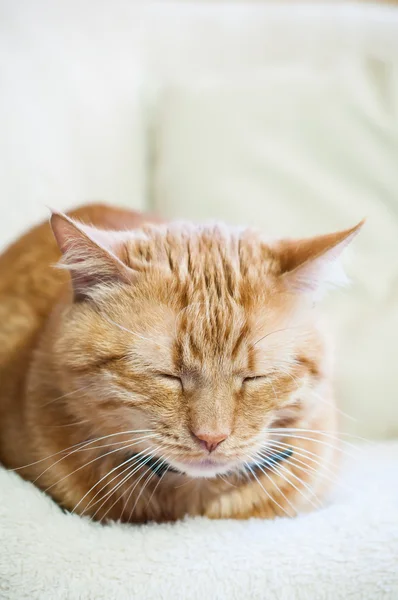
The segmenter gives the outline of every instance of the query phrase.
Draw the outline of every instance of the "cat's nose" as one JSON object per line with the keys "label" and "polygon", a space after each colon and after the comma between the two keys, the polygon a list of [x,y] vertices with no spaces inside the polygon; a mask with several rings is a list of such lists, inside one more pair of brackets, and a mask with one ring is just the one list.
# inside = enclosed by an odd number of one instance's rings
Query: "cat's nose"
{"label": "cat's nose", "polygon": [[228,437],[229,433],[222,432],[212,433],[191,431],[196,439],[197,438],[199,442],[202,447],[210,452],[212,452]]}

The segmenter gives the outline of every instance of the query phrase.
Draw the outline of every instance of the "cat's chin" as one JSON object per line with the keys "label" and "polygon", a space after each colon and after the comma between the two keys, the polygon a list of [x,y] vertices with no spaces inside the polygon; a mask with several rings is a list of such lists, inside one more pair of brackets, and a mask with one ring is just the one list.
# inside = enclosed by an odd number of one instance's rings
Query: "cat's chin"
{"label": "cat's chin", "polygon": [[191,477],[200,478],[212,478],[232,471],[237,465],[231,462],[226,463],[211,459],[204,459],[199,461],[175,461],[173,466],[180,472]]}

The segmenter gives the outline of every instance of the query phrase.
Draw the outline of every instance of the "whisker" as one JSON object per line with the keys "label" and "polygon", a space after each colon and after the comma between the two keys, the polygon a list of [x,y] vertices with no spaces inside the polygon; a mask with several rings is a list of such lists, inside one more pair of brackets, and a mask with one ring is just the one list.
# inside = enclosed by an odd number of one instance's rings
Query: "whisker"
{"label": "whisker", "polygon": [[[135,473],[146,466],[153,458],[153,453],[156,452],[159,447],[158,448],[146,450],[144,456],[138,461],[139,465],[135,463],[132,471],[130,470],[131,466],[130,464],[120,475],[127,470],[128,472],[119,483],[115,484],[112,489],[99,499],[95,504],[99,502],[103,501],[92,516],[93,519],[98,513],[107,501],[107,498],[114,494],[125,482],[132,478]],[[122,496],[117,497],[113,503],[107,510],[101,518],[100,521],[102,521],[113,507],[123,496],[123,493]],[[106,489],[105,485],[102,489]]]}
{"label": "whisker", "polygon": [[[87,450],[91,449],[91,445],[88,449],[87,446],[92,442],[88,442],[82,447],[80,447],[67,454],[66,456],[62,457],[55,462],[48,466],[33,482],[34,484],[39,479],[49,470],[54,467],[62,461],[68,458],[74,454],[83,450]],[[154,437],[158,434],[149,434],[149,435],[141,437],[135,440],[134,446],[139,442],[152,437]],[[111,453],[112,453],[130,446],[122,446],[124,447],[119,446],[113,451],[102,455],[98,458],[106,456]],[[116,445],[114,444],[110,444],[105,446]],[[98,459],[93,459],[96,460]]]}
{"label": "whisker", "polygon": [[67,393],[53,399],[52,399],[48,402],[40,406],[43,408],[46,407],[55,402],[64,398],[66,398],[76,394],[91,387],[92,387],[93,384],[89,384],[78,389]]}
{"label": "whisker", "polygon": [[268,498],[278,506],[286,515],[286,516],[290,517],[289,513],[270,495],[264,487],[261,482],[256,475],[254,471],[249,464],[245,461],[244,464],[249,470]]}
{"label": "whisker", "polygon": [[[116,452],[120,452],[121,450],[119,447],[99,456],[82,465],[70,473],[69,473],[56,482],[49,486],[44,492],[47,493],[51,489],[69,477],[73,476],[77,472],[95,462],[98,460]],[[127,447],[130,447],[134,446],[149,437],[156,437],[153,435],[151,436],[146,436],[145,438],[139,439]],[[53,466],[57,463],[55,463],[49,467]]]}
{"label": "whisker", "polygon": [[[295,454],[286,459],[285,462],[294,464],[297,463],[305,466],[307,470],[316,473],[330,482],[334,485],[338,485],[342,487],[347,491],[353,492],[353,489],[342,483],[340,479],[332,469],[318,460],[318,461],[300,452],[298,447],[293,446],[290,444],[277,443],[277,445],[271,444],[270,448],[281,449],[293,449]],[[303,458],[316,464],[318,468],[312,466],[300,460],[297,456],[301,456]],[[297,468],[304,470],[304,467],[299,467],[297,464]]]}
{"label": "whisker", "polygon": [[[328,430],[309,429],[303,428],[297,428],[281,427],[279,428],[267,428],[265,432],[276,432],[278,433],[282,431],[285,432],[301,432],[308,433],[322,434],[329,437],[340,439],[340,436],[347,437],[372,444],[374,444],[373,441],[354,434],[343,432],[338,432],[334,433]],[[350,443],[344,440],[339,440],[343,443],[348,444]],[[356,448],[355,444],[349,444],[352,448]]]}
{"label": "whisker", "polygon": [[[284,461],[286,465],[290,465],[309,475],[320,478],[324,479],[332,484],[333,486],[342,485],[337,476],[329,469],[324,465],[319,465],[318,469],[306,463],[295,456],[291,456]],[[334,476],[330,477],[325,471],[329,471]],[[347,491],[351,491],[347,486],[343,486]]]}
{"label": "whisker", "polygon": [[309,441],[333,450],[334,451],[338,452],[343,455],[347,456],[354,459],[356,456],[344,448],[339,444],[332,444],[325,441],[324,440],[320,440],[316,438],[310,438],[310,437],[288,434],[278,434],[278,436],[288,438],[292,438],[295,440],[302,440]]}
{"label": "whisker", "polygon": [[[289,462],[292,466],[296,466],[301,470],[307,473],[312,474],[321,475],[321,463],[318,464],[318,469],[312,466],[308,465],[303,461],[295,457],[291,456],[284,459],[284,464],[289,464]],[[258,453],[259,457],[266,459],[270,457],[270,454]],[[270,450],[275,449],[279,449],[275,447],[271,447]],[[302,465],[304,466],[297,466]]]}
{"label": "whisker", "polygon": [[[307,483],[297,476],[291,471],[287,469],[280,464],[276,464],[270,456],[267,460],[270,467],[272,471],[281,477],[299,493],[305,500],[305,501],[309,502],[314,509],[322,508],[322,504],[319,499],[311,488]],[[318,504],[316,504],[301,490],[283,473],[285,472],[291,476],[304,486],[307,491],[315,498]]]}
{"label": "whisker", "polygon": [[[137,487],[140,482],[145,475],[145,471],[133,486],[131,490],[127,499],[126,504],[127,505],[134,491]],[[128,520],[130,521],[132,517],[137,501],[136,501],[129,514]],[[161,458],[157,460],[154,464],[158,463],[158,462],[163,459]],[[153,471],[152,474],[154,474]],[[145,482],[144,485],[145,487]]]}
{"label": "whisker", "polygon": [[233,484],[225,478],[224,478],[222,474],[218,474],[217,477],[218,477],[226,484],[227,484],[232,487],[237,488],[237,486]]}
{"label": "whisker", "polygon": [[[152,459],[152,454],[145,460],[141,461],[139,465],[135,468],[134,468],[133,472],[129,472],[123,479],[123,481],[115,485],[106,496],[110,496],[114,494],[122,485],[130,479],[141,469],[146,467],[148,462]],[[104,520],[108,514],[117,503],[118,502],[123,499],[123,497],[127,490],[122,494],[115,498],[115,500],[108,508],[102,516],[100,522]],[[105,499],[98,508],[92,517],[94,518],[104,505],[108,501]],[[120,515],[121,517],[124,512],[126,508],[126,501],[123,501],[123,506]],[[102,499],[101,497],[96,503],[100,502]]]}
{"label": "whisker", "polygon": [[[119,483],[121,484],[133,474],[135,473],[135,469],[139,464],[143,464],[147,457],[151,458],[152,455],[151,448],[146,448],[146,449],[130,457],[118,465],[117,465],[105,474],[101,479],[97,481],[87,493],[87,495],[98,485],[105,479],[120,468],[127,464],[127,466],[121,472],[116,474],[111,480],[106,482],[104,486],[99,490],[96,493],[86,506],[83,512],[91,506],[96,504],[102,500],[109,494],[113,493],[114,488],[109,492],[94,502],[95,498],[113,482],[127,471],[129,471],[128,475]],[[80,501],[80,502],[84,500],[84,496]],[[131,472],[131,467],[134,470]],[[76,505],[75,510],[78,505]]]}
{"label": "whisker", "polygon": [[292,379],[295,384],[299,387],[302,385],[300,381],[294,376],[290,373],[278,365],[278,370],[284,374]]}
{"label": "whisker", "polygon": [[[132,465],[134,468],[140,468],[141,464],[137,465],[137,463],[141,463],[141,459],[148,457],[148,460],[150,460],[152,455],[150,451],[148,454],[148,448],[131,456],[124,461],[120,464],[115,466],[98,480],[84,495],[79,501],[73,510],[73,513],[83,501],[93,490],[98,485],[113,473],[125,465],[128,465],[124,470],[113,478],[110,483],[119,476],[126,472]],[[84,509],[83,512],[90,506],[93,500],[97,497],[99,493],[107,487],[108,483],[107,483],[95,495]],[[131,471],[127,478],[135,473],[134,469],[132,474]],[[97,501],[99,502],[103,499],[101,498]]]}
{"label": "whisker", "polygon": [[[158,487],[164,476],[165,476],[169,469],[169,466],[167,465],[165,470],[162,474],[159,479],[146,504],[146,507],[148,507]],[[168,460],[169,456],[168,457],[167,455],[166,460]]]}
{"label": "whisker", "polygon": [[268,333],[256,341],[253,345],[254,346],[255,346],[263,340],[270,336],[275,334],[293,329],[296,329],[301,328],[301,325],[295,325],[297,326],[292,326],[275,330],[272,331]]}
{"label": "whisker", "polygon": [[293,515],[289,515],[289,516],[293,516],[297,513],[297,509],[295,508],[276,482],[272,478],[257,462],[254,458],[248,455],[248,457],[253,463],[257,464],[258,467],[271,483],[278,491],[293,510]]}
{"label": "whisker", "polygon": [[16,471],[30,467],[50,459],[60,454],[67,452],[77,447],[83,447],[88,445],[102,440],[119,435],[131,434],[136,433],[142,433],[153,432],[153,430],[126,430],[128,431],[118,432],[97,438],[88,441],[83,441],[66,448],[62,450],[56,452],[43,458],[19,467],[9,470]]}
{"label": "whisker", "polygon": [[[320,463],[317,469],[305,463],[299,459],[293,456],[284,459],[284,464],[290,464],[295,467],[308,474],[314,475],[313,474],[321,476],[322,475],[326,478],[327,476],[320,469],[324,466]],[[276,466],[284,471],[286,471],[301,482],[304,486],[308,485],[294,474],[294,473],[278,463]],[[265,459],[270,464],[276,464],[272,457],[268,454],[262,453],[258,453],[261,458]],[[334,484],[336,484],[336,479],[327,478]],[[312,495],[314,493],[312,489],[308,489]],[[305,466],[299,466],[299,464],[303,465]],[[293,483],[293,487],[295,487]]]}
{"label": "whisker", "polygon": [[334,410],[346,418],[347,418],[353,422],[358,422],[358,419],[348,414],[338,407],[334,401],[331,401],[325,398],[320,394],[316,393],[313,389],[311,395],[320,401],[329,406],[332,406]]}
{"label": "whisker", "polygon": [[182,476],[189,478],[188,480],[183,482],[182,484],[175,486],[174,485],[174,489],[179,489],[188,485],[188,484],[192,484],[196,481],[195,478],[193,478],[189,476],[185,473],[181,473]]}
{"label": "whisker", "polygon": [[53,429],[56,428],[63,428],[67,427],[78,426],[86,423],[90,423],[90,421],[88,420],[82,420],[77,422],[71,423],[67,423],[65,424],[44,426],[44,427]]}
{"label": "whisker", "polygon": [[[162,461],[155,470],[151,472],[145,481],[142,487],[131,510],[130,515],[132,515],[145,488],[148,484],[150,480],[154,477],[159,469],[165,464],[166,460],[161,458],[158,460],[162,460]],[[134,487],[133,490],[134,492]]]}
{"label": "whisker", "polygon": [[306,436],[297,435],[295,432],[290,432],[284,433],[282,430],[274,433],[278,435],[278,436],[292,438],[296,440],[300,439],[316,443],[328,447],[345,454],[353,458],[355,456],[346,450],[340,447],[343,442],[347,446],[355,450],[359,450],[355,446],[347,442],[341,440],[336,436],[325,436],[330,437],[336,441],[340,441],[334,445],[323,440],[320,440],[315,437],[313,438]]}
{"label": "whisker", "polygon": [[[135,441],[139,441],[136,439],[129,439],[124,441],[116,442],[112,442],[96,446],[92,446],[79,448],[78,447],[77,452],[89,452],[96,449],[109,448],[113,446],[119,446],[121,451],[125,448],[128,448],[131,443]],[[146,439],[145,437],[143,438],[138,438],[141,439]]]}
{"label": "whisker", "polygon": [[317,454],[295,445],[289,444],[284,443],[271,440],[265,448],[274,448],[286,450],[286,449],[290,449],[294,450],[294,454],[301,456],[314,463],[318,465],[318,466],[323,464],[322,459]]}

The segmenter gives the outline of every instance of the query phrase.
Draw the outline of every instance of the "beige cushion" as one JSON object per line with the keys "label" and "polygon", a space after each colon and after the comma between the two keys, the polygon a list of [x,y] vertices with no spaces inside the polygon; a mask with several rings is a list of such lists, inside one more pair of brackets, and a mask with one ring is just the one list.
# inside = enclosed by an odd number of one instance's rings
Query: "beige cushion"
{"label": "beige cushion", "polygon": [[398,596],[398,515],[398,480],[394,475],[398,459],[398,446],[396,442],[374,444],[355,453],[355,459],[345,460],[343,472],[332,503],[309,515],[302,515],[294,519],[280,518],[273,520],[209,520],[205,518],[188,518],[180,522],[134,526],[116,523],[112,526],[104,526],[73,514],[65,514],[45,495],[15,474],[0,468],[0,597],[5,600],[176,600],[282,600],[395,600]]}
{"label": "beige cushion", "polygon": [[1,197],[0,250],[31,224],[49,215],[45,205],[60,209],[90,201],[104,200],[138,208],[144,206],[146,182],[145,159],[145,125],[141,92],[141,51],[137,48],[140,23],[139,7],[135,3],[113,2],[98,4],[94,2],[55,2],[22,0],[18,2],[2,2],[0,24],[0,190]]}

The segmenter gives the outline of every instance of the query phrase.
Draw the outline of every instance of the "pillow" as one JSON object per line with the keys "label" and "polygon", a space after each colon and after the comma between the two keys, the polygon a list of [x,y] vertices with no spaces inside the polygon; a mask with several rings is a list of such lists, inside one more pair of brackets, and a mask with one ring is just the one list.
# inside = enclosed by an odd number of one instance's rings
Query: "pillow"
{"label": "pillow", "polygon": [[141,52],[137,49],[140,11],[137,5],[120,1],[98,5],[94,2],[78,3],[21,0],[17,3],[9,2],[2,5],[0,24],[0,250],[30,225],[48,216],[46,205],[62,210],[89,201],[102,200],[136,208],[144,208],[146,181],[145,160],[146,156],[144,110],[142,95]]}
{"label": "pillow", "polygon": [[220,1],[174,1],[160,0],[147,3],[144,19],[146,59],[151,75],[157,83],[171,80],[186,75],[193,81],[209,74],[243,73],[267,66],[295,62],[316,62],[327,69],[329,64],[347,60],[348,56],[363,56],[367,54],[378,60],[387,61],[397,53],[398,42],[397,33],[398,10],[382,3],[352,2],[345,0],[337,2],[308,2],[284,1],[276,2],[241,0],[236,2]]}
{"label": "pillow", "polygon": [[330,294],[328,307],[337,335],[337,395],[342,410],[351,417],[344,420],[345,429],[365,436],[388,437],[398,435],[398,372],[396,368],[398,345],[398,183],[397,169],[398,149],[398,63],[394,58],[383,60],[366,55],[344,61],[337,59],[324,65],[317,55],[313,61],[290,61],[241,74],[211,74],[164,84],[158,100],[153,142],[156,159],[153,169],[152,200],[155,208],[169,217],[182,217],[200,221],[213,218],[255,226],[272,235],[305,236],[351,226],[365,216],[369,220],[351,252],[348,271],[356,283],[351,290]]}

